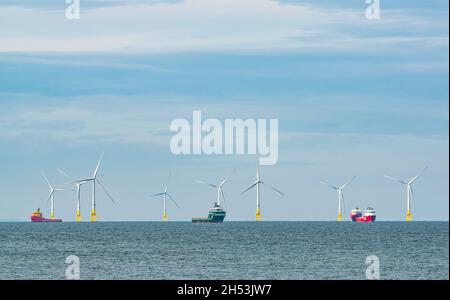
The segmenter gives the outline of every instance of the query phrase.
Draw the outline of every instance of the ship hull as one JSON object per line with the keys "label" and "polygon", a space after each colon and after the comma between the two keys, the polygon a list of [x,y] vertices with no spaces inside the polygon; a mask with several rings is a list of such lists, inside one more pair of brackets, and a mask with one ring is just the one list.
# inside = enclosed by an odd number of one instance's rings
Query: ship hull
{"label": "ship hull", "polygon": [[192,219],[192,223],[223,223],[226,216],[226,214],[224,210],[223,212],[217,213],[210,213],[208,217],[206,218],[194,218]]}
{"label": "ship hull", "polygon": [[357,222],[357,219],[363,216],[362,215],[361,213],[357,214],[350,214],[351,221],[353,222]]}
{"label": "ship hull", "polygon": [[376,216],[361,216],[363,217],[356,218],[356,222],[361,223],[368,223],[375,222]]}
{"label": "ship hull", "polygon": [[192,218],[192,223],[219,223],[219,224],[223,223],[223,220],[219,221],[220,220],[213,221],[209,220],[206,218]]}
{"label": "ship hull", "polygon": [[42,223],[47,223],[47,222],[51,223],[55,222],[57,223],[62,222],[62,219],[48,219],[41,217],[35,216],[31,216],[31,222]]}

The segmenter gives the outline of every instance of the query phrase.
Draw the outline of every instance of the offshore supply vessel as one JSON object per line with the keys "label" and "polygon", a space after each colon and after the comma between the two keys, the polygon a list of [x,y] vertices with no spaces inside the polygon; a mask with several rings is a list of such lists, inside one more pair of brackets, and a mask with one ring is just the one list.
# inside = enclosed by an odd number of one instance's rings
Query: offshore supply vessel
{"label": "offshore supply vessel", "polygon": [[223,223],[224,220],[226,215],[226,211],[216,202],[212,208],[210,208],[209,213],[207,218],[192,218],[192,223]]}
{"label": "offshore supply vessel", "polygon": [[51,219],[44,218],[42,213],[38,207],[37,211],[33,212],[30,218],[31,218],[31,222],[62,222],[62,219],[50,218]]}
{"label": "offshore supply vessel", "polygon": [[370,206],[366,209],[367,210],[362,211],[357,207],[351,211],[350,216],[350,217],[353,222],[364,223],[375,222],[376,216],[375,210]]}

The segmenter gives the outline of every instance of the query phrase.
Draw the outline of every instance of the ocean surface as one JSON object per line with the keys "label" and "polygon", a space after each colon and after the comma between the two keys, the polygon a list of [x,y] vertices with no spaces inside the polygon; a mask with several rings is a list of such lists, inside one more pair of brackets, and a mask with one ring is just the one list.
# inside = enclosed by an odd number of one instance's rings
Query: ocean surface
{"label": "ocean surface", "polygon": [[379,257],[381,279],[449,279],[449,222],[378,222],[371,224],[359,224],[348,222],[227,222],[223,224],[192,224],[188,222],[107,222],[85,223],[0,223],[0,279],[65,279],[66,266],[66,256],[75,255],[80,258],[80,279],[362,279],[366,279],[366,257],[372,255]]}

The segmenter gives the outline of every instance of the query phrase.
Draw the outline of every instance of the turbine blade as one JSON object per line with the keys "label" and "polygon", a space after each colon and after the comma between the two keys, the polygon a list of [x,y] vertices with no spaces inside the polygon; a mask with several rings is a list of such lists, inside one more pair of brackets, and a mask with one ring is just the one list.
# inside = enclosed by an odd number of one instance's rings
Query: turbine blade
{"label": "turbine blade", "polygon": [[233,172],[224,180],[219,184],[219,187],[222,187],[231,177],[236,171],[237,170],[233,170]]}
{"label": "turbine blade", "polygon": [[179,206],[172,196],[170,194],[166,193],[166,194],[169,198],[177,207],[178,209],[179,207]]}
{"label": "turbine blade", "polygon": [[414,203],[414,209],[416,206],[414,193],[412,187],[410,188],[411,196],[411,201],[412,199],[411,203]]}
{"label": "turbine blade", "polygon": [[406,185],[407,183],[399,179],[386,175],[384,175],[384,177],[391,180],[400,182],[401,183]]}
{"label": "turbine blade", "polygon": [[254,187],[260,182],[258,181],[256,182],[248,188],[241,193],[241,195],[252,189]]}
{"label": "turbine blade", "polygon": [[196,180],[196,183],[207,185],[216,189],[218,188],[218,186],[204,182],[205,181]]}
{"label": "turbine blade", "polygon": [[90,181],[82,181],[80,182],[74,182],[78,187],[78,188],[88,182]]}
{"label": "turbine blade", "polygon": [[163,193],[159,193],[151,195],[151,197],[161,196],[167,193],[164,192]]}
{"label": "turbine blade", "polygon": [[171,174],[169,172],[169,175],[166,187],[165,188],[165,192],[169,191],[168,190],[168,189],[170,182],[171,178]]}
{"label": "turbine blade", "polygon": [[223,188],[219,188],[220,192],[222,196],[222,198],[224,201],[224,202],[226,206],[226,201],[224,193],[222,189]]}
{"label": "turbine blade", "polygon": [[421,176],[428,168],[428,166],[426,167],[416,176],[410,180],[409,184],[411,184],[415,182],[419,176]]}
{"label": "turbine blade", "polygon": [[113,198],[109,192],[107,190],[103,184],[97,179],[96,180],[98,184],[99,182],[99,184],[102,188],[104,191],[108,196],[113,203],[116,204],[115,200]]}
{"label": "turbine blade", "polygon": [[72,181],[74,180],[67,174],[67,173],[62,170],[58,168],[55,169],[69,180]]}
{"label": "turbine blade", "polygon": [[96,178],[100,167],[101,163],[103,159],[104,152],[102,152],[102,153],[99,160],[95,170],[94,173],[93,178]]}
{"label": "turbine blade", "polygon": [[320,182],[320,183],[328,186],[333,189],[338,190],[340,190],[335,186],[331,185],[323,181]]}
{"label": "turbine blade", "polygon": [[50,193],[50,194],[46,202],[46,206],[48,204],[51,198],[54,193],[53,189]]}
{"label": "turbine blade", "polygon": [[88,178],[90,179],[85,179],[74,181],[73,182],[73,183],[78,184],[82,184],[86,183],[90,181],[91,181],[95,180],[92,178]]}
{"label": "turbine blade", "polygon": [[357,176],[353,176],[351,180],[343,185],[340,189],[341,190],[342,190],[353,181],[356,177]]}
{"label": "turbine blade", "polygon": [[263,182],[261,182],[262,184],[270,188],[283,196],[285,196],[285,194],[279,190]]}
{"label": "turbine blade", "polygon": [[41,171],[42,174],[45,180],[48,185],[48,187],[51,189],[49,190],[53,190],[53,188],[50,183],[47,177],[43,171]]}

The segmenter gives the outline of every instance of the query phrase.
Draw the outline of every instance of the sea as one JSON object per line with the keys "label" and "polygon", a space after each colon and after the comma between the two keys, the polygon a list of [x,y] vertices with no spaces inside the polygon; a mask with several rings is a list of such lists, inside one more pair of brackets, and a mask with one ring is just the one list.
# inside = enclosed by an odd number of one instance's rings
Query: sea
{"label": "sea", "polygon": [[386,222],[364,223],[338,222],[226,222],[222,224],[193,224],[189,222],[155,222],[39,223],[5,222],[0,224],[0,279],[50,279],[63,280],[76,258],[80,279],[117,279],[121,280],[138,279],[218,280],[235,279],[270,280],[339,279],[366,280],[368,275],[373,274],[375,266],[381,280],[422,279],[449,280],[449,222]]}

